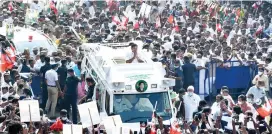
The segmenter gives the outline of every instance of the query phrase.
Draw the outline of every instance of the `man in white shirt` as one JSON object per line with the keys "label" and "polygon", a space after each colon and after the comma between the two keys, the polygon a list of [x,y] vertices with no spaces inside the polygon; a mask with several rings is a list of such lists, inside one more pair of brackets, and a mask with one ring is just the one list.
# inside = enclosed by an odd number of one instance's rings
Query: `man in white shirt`
{"label": "man in white shirt", "polygon": [[67,56],[66,61],[67,59],[67,67],[66,65],[67,69],[73,68],[75,65],[75,64],[72,60],[71,56]]}
{"label": "man in white shirt", "polygon": [[56,71],[58,68],[58,64],[53,64],[52,67],[53,68],[49,70],[45,73],[45,77],[47,85],[48,95],[48,99],[47,101],[45,110],[48,111],[50,107],[51,104],[51,110],[49,115],[51,115],[48,117],[55,117],[55,109],[57,104],[58,94],[59,93],[61,93],[60,86],[58,80],[58,75]]}
{"label": "man in white shirt", "polygon": [[144,62],[141,57],[138,53],[138,45],[134,43],[130,43],[131,49],[132,51],[131,52],[127,54],[126,61],[126,63],[143,63]]}
{"label": "man in white shirt", "polygon": [[40,55],[40,59],[35,62],[34,66],[34,70],[38,72],[39,72],[41,67],[45,65],[45,60],[44,62],[45,55],[41,54],[43,55]]}
{"label": "man in white shirt", "polygon": [[254,101],[255,101],[265,96],[266,95],[265,90],[265,82],[261,80],[258,80],[257,84],[256,85],[251,87],[248,91],[246,95],[247,97],[249,94],[253,94],[254,96]]}
{"label": "man in white shirt", "polygon": [[39,5],[38,0],[33,0],[33,2],[30,6],[30,9],[35,10],[39,12],[43,11],[42,10],[41,6]]}
{"label": "man in white shirt", "polygon": [[194,88],[193,86],[189,86],[187,89],[187,93],[183,96],[185,109],[185,119],[188,123],[188,121],[192,121],[193,119],[193,111],[194,113],[197,109],[199,104],[200,99],[199,95],[195,94],[194,92]]}

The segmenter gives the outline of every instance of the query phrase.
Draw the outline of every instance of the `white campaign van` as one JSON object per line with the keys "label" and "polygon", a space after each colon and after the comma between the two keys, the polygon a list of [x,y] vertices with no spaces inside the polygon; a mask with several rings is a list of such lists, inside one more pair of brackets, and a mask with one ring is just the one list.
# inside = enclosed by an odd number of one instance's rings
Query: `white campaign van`
{"label": "white campaign van", "polygon": [[[176,85],[174,79],[165,78],[165,70],[160,62],[154,62],[146,56],[146,53],[140,51],[141,46],[138,45],[138,52],[144,60],[144,63],[126,63],[126,57],[127,53],[131,52],[131,47],[126,43],[117,44],[115,43],[106,44],[92,43],[86,43],[81,46],[84,50],[85,56],[82,62],[82,69],[96,81],[96,86],[93,99],[97,100],[101,118],[114,114],[115,115],[120,115],[124,126],[131,128],[134,131],[140,132],[140,122],[151,122],[152,114],[155,107],[156,107],[156,113],[164,119],[163,123],[166,125],[170,125],[170,119],[174,117],[176,113],[176,109],[172,106],[169,87]],[[139,45],[143,43],[135,43]]]}
{"label": "white campaign van", "polygon": [[[41,32],[37,30],[34,30],[30,28],[18,27],[14,27],[14,36],[12,40],[11,40],[14,44],[14,45],[18,55],[18,53],[23,53],[25,48],[27,48],[29,49],[31,54],[34,47],[40,48],[39,47],[47,48],[48,52],[48,54],[50,54],[57,51],[57,46],[48,36]],[[0,27],[0,35],[6,36],[6,30],[8,29],[4,26],[5,27]]]}

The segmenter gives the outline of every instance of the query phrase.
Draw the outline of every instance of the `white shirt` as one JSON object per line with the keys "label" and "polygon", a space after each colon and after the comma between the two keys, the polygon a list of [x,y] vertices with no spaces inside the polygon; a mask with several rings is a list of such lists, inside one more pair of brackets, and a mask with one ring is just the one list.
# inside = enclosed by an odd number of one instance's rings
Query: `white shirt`
{"label": "white shirt", "polygon": [[34,70],[39,72],[41,67],[45,65],[45,62],[42,63],[40,59],[39,60],[38,59],[34,65]]}
{"label": "white shirt", "polygon": [[47,85],[52,86],[56,86],[56,81],[58,81],[58,75],[56,71],[52,69],[48,70],[45,74],[45,78],[47,81]]}
{"label": "white shirt", "polygon": [[89,9],[90,16],[92,19],[95,15],[95,10],[93,6],[90,6]]}
{"label": "white shirt", "polygon": [[257,88],[256,86],[252,86],[248,91],[246,95],[247,97],[249,93],[250,94],[253,94],[254,96],[254,101],[256,101],[256,100],[261,98],[265,96],[266,95],[264,89],[262,88]]}
{"label": "white shirt", "polygon": [[[129,52],[128,54],[127,52],[126,59],[127,60],[129,60],[134,57],[134,53],[133,52]],[[139,63],[136,57],[131,63]],[[137,56],[138,54],[139,59],[143,60],[143,59],[139,53],[138,51]]]}
{"label": "white shirt", "polygon": [[168,51],[171,50],[172,50],[172,43],[171,42],[167,42],[163,44],[164,49]]}
{"label": "white shirt", "polygon": [[67,69],[73,68],[75,65],[76,64],[72,61],[68,63],[66,67],[67,67]]}
{"label": "white shirt", "polygon": [[30,5],[30,9],[35,10],[37,10],[39,13],[42,9],[41,6],[39,4],[33,3]]}
{"label": "white shirt", "polygon": [[214,102],[211,108],[211,114],[214,115],[219,109],[220,111],[220,103],[216,102]]}
{"label": "white shirt", "polygon": [[197,109],[199,104],[200,99],[201,100],[199,96],[200,95],[198,95],[194,93],[191,96],[187,93],[183,96],[185,108],[185,120],[188,121],[192,121],[193,119],[193,111],[194,113]]}

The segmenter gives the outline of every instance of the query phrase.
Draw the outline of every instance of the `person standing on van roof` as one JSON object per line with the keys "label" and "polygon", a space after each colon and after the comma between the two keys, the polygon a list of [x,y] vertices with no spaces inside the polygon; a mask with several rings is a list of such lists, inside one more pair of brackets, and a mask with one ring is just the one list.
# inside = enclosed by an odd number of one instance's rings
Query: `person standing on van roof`
{"label": "person standing on van roof", "polygon": [[129,45],[131,46],[131,50],[133,50],[131,52],[127,54],[126,61],[126,63],[141,63],[145,62],[143,61],[141,56],[139,55],[138,50],[138,45],[134,43],[130,43]]}

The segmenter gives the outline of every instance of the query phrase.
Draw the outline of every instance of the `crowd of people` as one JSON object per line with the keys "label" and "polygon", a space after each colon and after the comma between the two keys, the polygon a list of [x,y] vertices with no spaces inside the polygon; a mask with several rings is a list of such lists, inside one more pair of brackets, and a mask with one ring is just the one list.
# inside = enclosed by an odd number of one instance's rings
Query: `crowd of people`
{"label": "crowd of people", "polygon": [[[271,106],[269,98],[272,86],[270,82],[272,67],[272,41],[270,37],[272,32],[271,17],[272,17],[271,4],[264,1],[249,1],[245,2],[225,1],[212,2],[202,1],[177,1],[173,0],[165,1],[120,1],[116,0],[96,1],[82,1],[78,4],[70,3],[58,8],[55,1],[50,1],[46,7],[41,7],[38,0],[34,0],[30,3],[16,2],[6,2],[1,7],[1,24],[4,25],[6,21],[12,20],[14,26],[23,27],[27,25],[42,31],[58,44],[58,51],[50,54],[47,48],[36,47],[31,50],[27,49],[17,57],[16,63],[8,70],[1,73],[1,127],[1,131],[11,134],[28,133],[35,133],[44,134],[55,132],[53,125],[60,121],[64,124],[79,124],[77,105],[92,100],[94,93],[95,81],[89,77],[85,78],[81,66],[81,61],[84,56],[81,43],[112,43],[129,42],[137,40],[143,42],[143,48],[138,48],[136,43],[131,43],[132,53],[127,59],[126,63],[140,63],[144,62],[136,51],[143,51],[155,62],[161,62],[166,71],[166,77],[175,79],[176,83],[171,94],[173,105],[178,109],[177,116],[178,122],[169,126],[162,125],[163,117],[158,117],[158,124],[156,133],[151,125],[145,128],[145,133],[151,134],[160,133],[166,134],[193,133],[233,133],[247,134],[256,133],[261,134],[272,133]],[[205,72],[208,68],[210,62],[215,62],[214,66],[226,68],[257,65],[258,72],[251,83],[252,87],[244,94],[239,95],[237,101],[231,96],[228,86],[223,86],[215,97],[215,102],[207,102],[203,95],[198,95],[198,93],[204,94],[205,78]],[[20,123],[19,100],[38,99],[40,103],[41,122]],[[32,81],[28,78],[22,77],[19,73],[30,73],[34,76],[40,76],[42,91],[39,95],[34,95],[30,85]],[[38,11],[38,17],[36,21],[26,24],[28,9]],[[144,2],[151,7],[149,12],[140,10]],[[84,133],[100,133],[97,128],[90,131],[84,129]],[[195,74],[199,71],[199,83],[196,87]],[[79,34],[75,35],[71,28]],[[195,88],[200,91],[195,93]]]}

